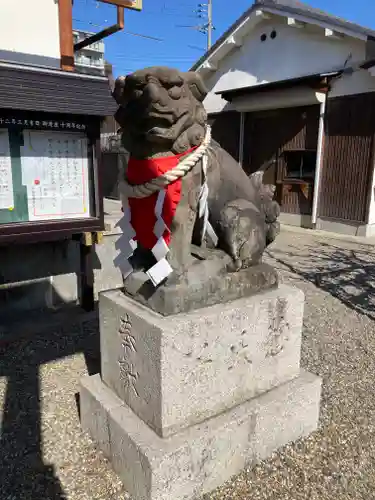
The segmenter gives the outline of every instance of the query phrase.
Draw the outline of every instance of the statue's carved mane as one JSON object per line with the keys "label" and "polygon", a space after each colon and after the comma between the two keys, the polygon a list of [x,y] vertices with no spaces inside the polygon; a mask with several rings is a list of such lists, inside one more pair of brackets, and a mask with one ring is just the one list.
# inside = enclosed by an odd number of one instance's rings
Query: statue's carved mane
{"label": "statue's carved mane", "polygon": [[116,80],[113,95],[119,106],[115,117],[117,121],[126,132],[124,139],[126,143],[126,147],[135,157],[146,157],[155,156],[166,153],[181,153],[201,143],[204,137],[207,117],[203,104],[207,91],[202,81],[196,73],[190,72],[183,73],[169,68],[157,67],[152,67],[138,71],[126,77],[121,77]]}

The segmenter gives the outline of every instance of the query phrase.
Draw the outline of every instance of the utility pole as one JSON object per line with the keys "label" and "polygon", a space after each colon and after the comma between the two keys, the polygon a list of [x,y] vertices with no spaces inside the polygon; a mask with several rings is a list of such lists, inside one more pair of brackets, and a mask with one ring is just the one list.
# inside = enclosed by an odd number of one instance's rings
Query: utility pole
{"label": "utility pole", "polygon": [[204,20],[203,24],[193,25],[176,25],[177,27],[184,28],[188,28],[196,30],[203,34],[207,35],[207,50],[211,49],[212,43],[212,31],[216,29],[213,24],[213,0],[207,0],[207,3],[198,3],[198,9],[194,11],[197,17]]}
{"label": "utility pole", "polygon": [[207,50],[211,49],[212,43],[212,32],[214,28],[213,23],[213,0],[207,0],[207,3],[203,3],[199,4],[199,8],[198,11],[199,17],[205,17],[207,22],[205,24],[198,27],[200,32],[207,34]]}
{"label": "utility pole", "polygon": [[211,47],[212,43],[212,31],[213,27],[212,16],[212,0],[208,0],[207,9],[208,18],[207,33],[207,49],[208,51]]}

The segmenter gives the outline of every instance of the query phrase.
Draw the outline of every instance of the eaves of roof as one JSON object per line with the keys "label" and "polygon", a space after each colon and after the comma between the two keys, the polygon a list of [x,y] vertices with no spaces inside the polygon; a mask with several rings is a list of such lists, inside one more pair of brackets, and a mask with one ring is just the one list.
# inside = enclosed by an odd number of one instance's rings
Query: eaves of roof
{"label": "eaves of roof", "polygon": [[111,94],[108,78],[65,71],[12,64],[0,61],[0,108],[72,114],[99,116],[103,117],[115,114],[117,106]]}
{"label": "eaves of roof", "polygon": [[323,24],[339,31],[342,30],[346,31],[365,39],[371,39],[375,40],[375,31],[327,13],[319,9],[314,8],[297,0],[256,0],[254,4],[240,16],[204,55],[191,67],[191,71],[195,71],[234,33],[236,29],[244,23],[255,11],[260,10],[287,16],[301,16],[311,21],[310,23]]}
{"label": "eaves of roof", "polygon": [[286,88],[295,87],[308,84],[314,85],[314,84],[318,86],[322,84],[322,80],[329,80],[339,76],[343,73],[343,69],[329,72],[310,74],[299,77],[282,80],[250,86],[231,89],[216,92],[217,95],[221,95],[224,99],[230,102],[235,98],[251,94],[262,92],[266,92],[274,90],[281,90]]}

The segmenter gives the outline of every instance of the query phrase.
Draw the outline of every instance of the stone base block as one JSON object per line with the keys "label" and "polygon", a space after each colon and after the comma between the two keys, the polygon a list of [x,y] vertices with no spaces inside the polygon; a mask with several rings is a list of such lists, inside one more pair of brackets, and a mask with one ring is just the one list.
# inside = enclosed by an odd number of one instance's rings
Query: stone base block
{"label": "stone base block", "polygon": [[277,289],[254,296],[184,314],[179,314],[166,318],[150,310],[126,296],[119,290],[102,293],[100,297],[100,317],[102,376],[104,383],[116,393],[133,411],[162,437],[166,437],[223,412],[298,376],[300,368],[300,353],[304,298],[302,291],[282,285]]}
{"label": "stone base block", "polygon": [[134,500],[193,500],[217,488],[245,467],[265,458],[278,448],[315,430],[318,423],[321,381],[318,377],[302,371],[299,377],[268,392],[204,422],[193,426],[169,438],[161,438],[149,427],[103,383],[99,375],[82,379],[81,396],[81,417],[83,429],[88,432],[107,457]]}
{"label": "stone base block", "polygon": [[149,308],[165,316],[175,315],[181,313],[185,313],[213,305],[233,301],[245,297],[253,296],[278,287],[278,275],[274,268],[264,263],[246,268],[234,273],[227,273],[227,266],[233,262],[229,256],[218,252],[220,257],[215,256],[216,250],[213,256],[202,261],[197,260],[182,276],[171,275],[166,284],[155,288],[145,273],[141,272],[134,272],[124,281],[124,289],[128,295]]}

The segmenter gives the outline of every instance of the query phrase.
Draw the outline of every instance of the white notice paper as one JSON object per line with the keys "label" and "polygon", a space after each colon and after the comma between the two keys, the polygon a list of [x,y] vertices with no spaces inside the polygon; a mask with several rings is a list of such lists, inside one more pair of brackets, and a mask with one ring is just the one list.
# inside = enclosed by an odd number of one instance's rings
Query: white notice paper
{"label": "white notice paper", "polygon": [[71,134],[63,132],[41,131],[25,131],[21,162],[22,166],[22,182],[27,188],[29,217],[29,221],[74,218],[83,218],[90,217],[90,209],[87,146],[87,138],[82,134]]}
{"label": "white notice paper", "polygon": [[9,136],[7,130],[0,130],[0,210],[2,209],[13,210],[14,206],[13,181],[11,160],[10,153]]}

